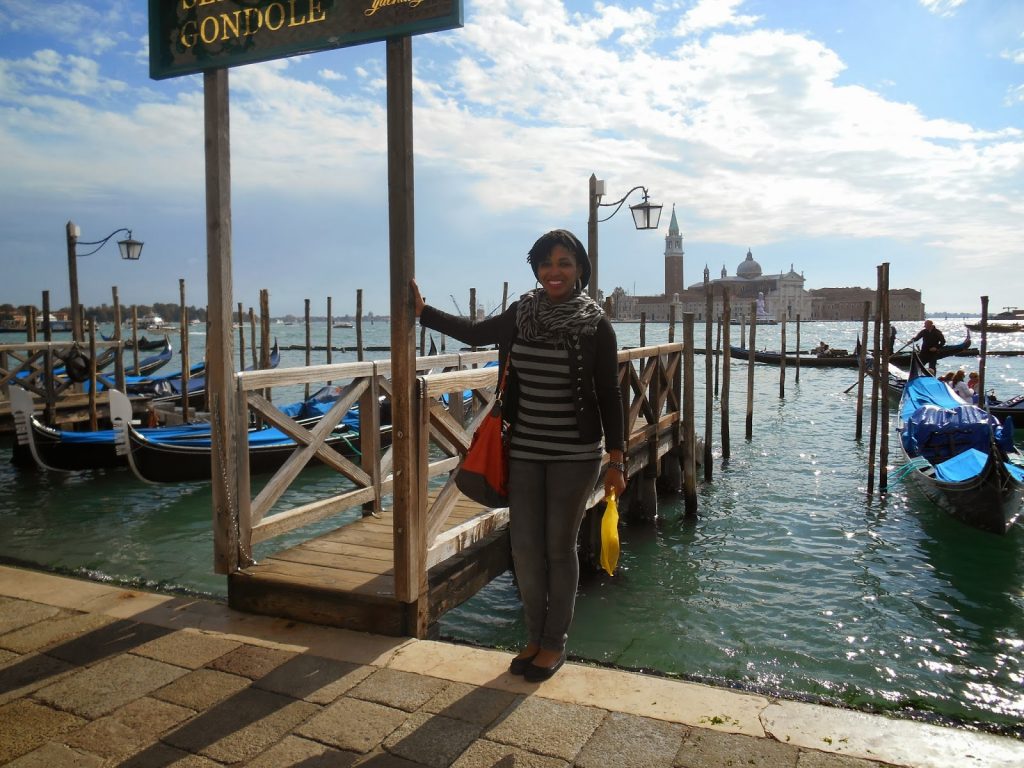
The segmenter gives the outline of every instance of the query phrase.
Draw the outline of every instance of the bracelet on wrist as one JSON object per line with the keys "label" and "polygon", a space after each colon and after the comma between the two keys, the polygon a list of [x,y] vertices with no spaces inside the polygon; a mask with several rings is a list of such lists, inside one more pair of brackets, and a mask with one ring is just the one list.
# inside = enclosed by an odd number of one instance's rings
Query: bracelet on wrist
{"label": "bracelet on wrist", "polygon": [[626,471],[626,466],[624,462],[609,461],[608,464],[609,469],[615,469],[625,475]]}

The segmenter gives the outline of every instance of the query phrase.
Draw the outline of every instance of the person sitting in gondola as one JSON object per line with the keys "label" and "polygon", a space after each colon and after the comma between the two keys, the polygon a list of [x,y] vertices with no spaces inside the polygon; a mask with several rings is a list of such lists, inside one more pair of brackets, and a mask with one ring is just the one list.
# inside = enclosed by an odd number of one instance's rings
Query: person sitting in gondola
{"label": "person sitting in gondola", "polygon": [[822,354],[828,351],[829,347],[823,340],[820,340],[819,343],[812,351],[817,354]]}
{"label": "person sitting in gondola", "polygon": [[933,375],[936,371],[937,362],[941,348],[946,344],[943,332],[935,326],[932,320],[925,320],[924,326],[913,338],[911,342],[921,341],[920,358]]}
{"label": "person sitting in gondola", "polygon": [[977,403],[981,402],[979,388],[980,380],[978,372],[972,371],[968,376],[967,381],[967,385],[970,389],[972,394],[972,402]]}
{"label": "person sitting in gondola", "polygon": [[968,403],[973,403],[973,391],[969,386],[966,380],[966,374],[962,369],[956,371],[953,376],[952,380],[950,384],[957,395],[963,400]]}

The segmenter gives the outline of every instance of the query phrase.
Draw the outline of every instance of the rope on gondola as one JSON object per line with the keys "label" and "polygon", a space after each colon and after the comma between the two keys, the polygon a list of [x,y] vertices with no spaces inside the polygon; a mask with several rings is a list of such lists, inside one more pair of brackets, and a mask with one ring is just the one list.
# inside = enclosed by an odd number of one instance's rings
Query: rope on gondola
{"label": "rope on gondola", "polygon": [[898,483],[905,479],[906,476],[916,470],[925,468],[931,466],[931,462],[922,457],[916,457],[911,459],[899,469],[896,472],[893,478],[891,478],[891,483]]}

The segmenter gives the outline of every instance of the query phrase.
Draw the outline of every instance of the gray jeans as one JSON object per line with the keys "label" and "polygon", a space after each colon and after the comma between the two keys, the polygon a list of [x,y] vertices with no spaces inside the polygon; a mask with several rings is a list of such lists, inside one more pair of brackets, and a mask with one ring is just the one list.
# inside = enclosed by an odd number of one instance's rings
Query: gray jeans
{"label": "gray jeans", "polygon": [[564,651],[573,614],[579,575],[579,563],[576,551],[577,536],[586,508],[586,501],[595,486],[600,470],[600,460],[547,462],[511,459],[509,465],[510,537],[516,576],[522,600],[529,641],[538,643],[543,649]]}

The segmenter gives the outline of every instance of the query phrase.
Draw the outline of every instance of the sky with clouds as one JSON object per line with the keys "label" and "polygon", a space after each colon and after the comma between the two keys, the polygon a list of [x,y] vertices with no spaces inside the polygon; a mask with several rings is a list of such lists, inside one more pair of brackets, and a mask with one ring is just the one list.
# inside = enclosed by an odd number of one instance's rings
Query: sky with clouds
{"label": "sky with clouds", "polygon": [[[471,287],[487,309],[500,301],[504,281],[514,296],[534,285],[524,255],[541,232],[566,226],[586,241],[589,176],[605,179],[608,203],[641,184],[665,209],[659,231],[636,231],[625,209],[599,226],[601,289],[653,295],[663,290],[664,239],[673,205],[684,239],[686,284],[701,281],[704,267],[733,274],[749,248],[767,273],[797,269],[809,288],[875,285],[877,265],[889,262],[891,286],[919,288],[929,311],[978,311],[984,294],[993,308],[1024,304],[1024,278],[1020,277],[1024,179],[1024,3],[1005,0],[642,0],[612,3],[547,0],[464,0],[464,28],[413,37],[416,273],[426,298],[444,309],[467,305]],[[113,243],[77,262],[82,303],[110,303],[114,284],[123,303],[177,302],[182,278],[190,304],[205,304],[206,283],[202,76],[150,80],[147,4],[136,0],[0,0],[0,304],[40,303],[45,289],[54,308],[69,303],[65,223],[73,219],[87,242],[126,226],[145,244],[140,262],[122,262]],[[361,287],[364,311],[389,312],[385,45],[369,44],[230,69],[233,273],[235,302],[258,307],[258,290],[268,288],[272,315],[301,314],[308,298],[314,314],[352,312]]]}

